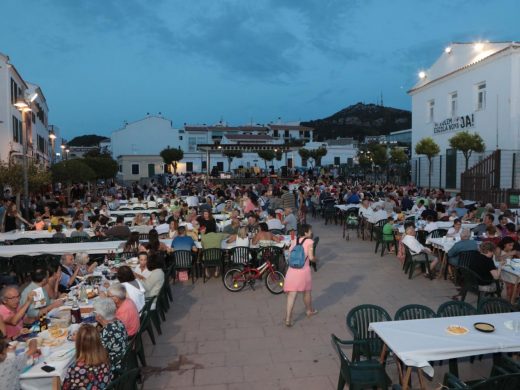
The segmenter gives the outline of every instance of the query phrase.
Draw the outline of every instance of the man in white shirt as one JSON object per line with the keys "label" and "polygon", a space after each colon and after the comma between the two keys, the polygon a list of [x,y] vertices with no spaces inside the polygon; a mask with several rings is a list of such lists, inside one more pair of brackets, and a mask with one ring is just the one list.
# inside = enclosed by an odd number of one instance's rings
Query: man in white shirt
{"label": "man in white shirt", "polygon": [[369,219],[373,213],[373,211],[370,205],[370,202],[368,198],[364,198],[361,205],[359,209],[359,215]]}
{"label": "man in white shirt", "polygon": [[283,230],[286,228],[278,218],[276,218],[276,214],[272,209],[269,213],[267,217],[267,221],[268,229],[271,230],[275,229],[279,230]]}
{"label": "man in white shirt", "polygon": [[368,220],[374,223],[378,222],[382,220],[386,220],[388,217],[388,213],[378,205],[379,206],[376,206],[372,215],[370,219]]}
{"label": "man in white shirt", "polygon": [[199,208],[199,200],[198,196],[194,193],[191,195],[186,197],[186,202],[188,206],[189,207]]}
{"label": "man in white shirt", "polygon": [[411,213],[416,215],[416,218],[419,218],[421,215],[426,209],[424,205],[424,203],[425,203],[423,199],[420,199],[417,204],[415,204],[412,208]]}
{"label": "man in white shirt", "polygon": [[425,247],[416,239],[415,234],[415,230],[414,226],[408,226],[406,229],[406,234],[402,239],[402,243],[411,251],[412,256],[417,255],[422,253],[427,255],[430,262],[430,272],[432,273],[432,277],[437,264],[438,264],[438,259],[432,256],[432,252],[429,248]]}

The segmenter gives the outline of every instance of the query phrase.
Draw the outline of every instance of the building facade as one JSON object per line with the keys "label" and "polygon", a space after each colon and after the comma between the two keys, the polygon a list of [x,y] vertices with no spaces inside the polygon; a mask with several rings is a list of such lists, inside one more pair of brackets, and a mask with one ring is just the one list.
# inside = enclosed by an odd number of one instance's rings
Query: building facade
{"label": "building facade", "polygon": [[[51,149],[56,146],[57,137],[53,142],[50,137],[48,117],[49,109],[46,99],[41,88],[37,85],[24,80],[13,64],[9,62],[9,57],[0,53],[0,161],[7,163],[22,163],[25,143],[26,147],[26,152],[29,159],[42,166],[49,166],[52,158],[56,151]],[[19,111],[15,105],[21,98],[28,103],[30,109],[23,112]]]}
{"label": "building facade", "polygon": [[469,168],[492,151],[498,149],[512,153],[502,153],[501,188],[507,188],[514,184],[515,169],[511,157],[513,152],[520,149],[520,44],[512,42],[479,42],[475,43],[455,43],[446,48],[444,52],[430,68],[419,73],[420,80],[409,92],[412,99],[412,180],[422,187],[428,185],[428,162],[425,156],[418,156],[415,152],[415,145],[424,137],[431,137],[440,146],[440,154],[432,161],[432,186],[459,190],[461,173],[465,170],[465,161],[461,153],[450,148],[449,139],[460,131],[466,130],[472,133],[477,133],[483,138],[488,152],[481,154],[473,154],[469,164]]}

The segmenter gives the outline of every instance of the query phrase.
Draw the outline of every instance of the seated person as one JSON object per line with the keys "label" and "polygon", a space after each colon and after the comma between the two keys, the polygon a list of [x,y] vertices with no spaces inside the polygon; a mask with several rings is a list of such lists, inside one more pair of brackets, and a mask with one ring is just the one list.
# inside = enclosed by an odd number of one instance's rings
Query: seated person
{"label": "seated person", "polygon": [[116,318],[124,324],[129,337],[135,336],[139,329],[140,323],[139,313],[133,301],[129,297],[128,299],[126,289],[121,283],[114,283],[108,289],[107,296],[113,300],[116,306]]}
{"label": "seated person", "polygon": [[197,252],[197,248],[193,239],[193,238],[186,235],[186,230],[185,226],[179,226],[177,230],[177,236],[172,240],[171,247],[175,250],[181,250]]}
{"label": "seated person", "polygon": [[48,284],[48,271],[44,268],[37,268],[31,272],[31,283],[22,291],[20,299],[21,302],[26,302],[30,293],[35,290],[37,290],[44,297],[38,301],[33,300],[26,312],[26,316],[23,323],[30,324],[39,319],[40,315],[45,315],[53,309],[63,305],[63,299],[57,299],[52,301],[44,287]]}
{"label": "seated person", "polygon": [[515,241],[510,237],[506,236],[500,240],[497,247],[495,251],[495,258],[497,261],[504,262],[509,259],[518,258],[519,254],[517,250],[514,249]]}
{"label": "seated person", "polygon": [[126,240],[128,239],[131,233],[130,229],[129,228],[124,222],[124,218],[122,215],[118,215],[116,219],[116,224],[107,230],[104,234],[106,236],[118,238]]}
{"label": "seated person", "polygon": [[70,253],[66,253],[61,256],[60,265],[61,271],[61,278],[59,283],[63,292],[67,292],[71,287],[75,286],[78,282],[77,277],[80,271],[80,267],[76,266],[74,262],[74,256]]}
{"label": "seated person", "polygon": [[237,234],[238,230],[240,227],[240,220],[236,217],[232,217],[231,219],[231,223],[225,226],[223,230],[224,233],[229,234]]}
{"label": "seated person", "polygon": [[477,210],[473,205],[472,207],[468,209],[466,214],[462,217],[462,221],[465,222],[470,223],[474,223],[478,221],[477,216],[476,218]]}
{"label": "seated person", "polygon": [[160,290],[164,284],[165,276],[164,272],[162,268],[162,262],[160,256],[152,253],[148,255],[147,264],[147,268],[150,273],[147,277],[145,277],[139,274],[135,274],[136,278],[139,279],[143,286],[145,291],[145,297],[150,298],[158,295]]}
{"label": "seated person", "polygon": [[447,252],[448,259],[448,263],[454,266],[458,266],[459,260],[459,255],[461,252],[472,251],[478,251],[478,246],[477,241],[469,239],[471,234],[470,229],[462,229],[460,233],[460,241],[456,242],[451,249]]}
{"label": "seated person", "polygon": [[74,237],[78,237],[86,239],[89,239],[90,237],[88,233],[84,231],[84,224],[81,222],[76,222],[75,225],[75,230],[71,233],[70,237],[72,238]]}
{"label": "seated person", "polygon": [[[228,238],[229,236],[228,234],[224,233],[209,232],[202,235],[201,243],[203,250],[208,249],[216,248],[221,249],[223,240]],[[218,278],[220,267],[216,266],[214,276]],[[209,277],[209,270],[206,268],[205,272],[207,277]]]}
{"label": "seated person", "polygon": [[429,233],[430,233],[435,230],[438,229],[438,225],[436,221],[435,223],[433,216],[431,215],[427,215],[426,220],[426,224],[423,229]]}
{"label": "seated person", "polygon": [[7,348],[9,347],[8,340],[0,333],[0,377],[2,381],[2,389],[7,390],[15,390],[20,389],[20,377],[27,365],[28,358],[40,356],[41,353],[38,349],[37,343],[38,339],[34,338],[28,341],[28,347],[26,352],[16,355],[13,353],[8,354]]}
{"label": "seated person", "polygon": [[461,237],[462,223],[460,219],[457,219],[453,221],[453,227],[449,228],[447,233],[446,236],[446,237],[453,238],[459,238]]}
{"label": "seated person", "polygon": [[456,207],[455,207],[454,211],[456,211],[458,218],[463,218],[466,214],[468,210],[465,208],[464,203],[462,200],[458,202]]}
{"label": "seated person", "polygon": [[389,250],[392,251],[395,249],[394,246],[394,240],[395,240],[393,227],[394,229],[394,220],[391,216],[389,217],[388,218],[387,223],[382,227],[383,241],[386,243],[390,243]]}
{"label": "seated person", "polygon": [[470,264],[469,268],[479,276],[481,285],[479,285],[479,291],[492,292],[496,290],[496,285],[494,281],[499,279],[501,271],[501,266],[497,269],[493,260],[493,258],[496,247],[494,243],[489,241],[487,242],[483,242],[480,246],[480,253]]}
{"label": "seated person", "polygon": [[113,300],[109,298],[98,297],[93,304],[97,322],[102,328],[100,332],[101,343],[108,353],[112,371],[122,369],[121,361],[124,356],[129,345],[128,342],[128,335],[124,324],[116,318],[116,309],[117,309]]}
{"label": "seated person", "polygon": [[430,262],[430,269],[431,275],[425,275],[434,278],[435,268],[438,263],[438,259],[432,256],[432,251],[428,248],[424,246],[416,239],[415,234],[415,226],[408,226],[405,231],[405,235],[402,239],[402,243],[409,249],[412,256],[420,254],[425,254]]}
{"label": "seated person", "polygon": [[267,223],[269,230],[274,230],[272,229],[284,231],[285,227],[282,223],[276,216],[276,214],[274,210],[270,210],[267,217]]}
{"label": "seated person", "polygon": [[42,230],[45,228],[45,222],[43,221],[41,216],[40,213],[36,212],[35,215],[35,221],[33,225],[35,230],[41,231]]}
{"label": "seated person", "polygon": [[5,330],[4,334],[8,339],[12,339],[20,335],[20,332],[23,327],[23,318],[32,302],[35,295],[34,291],[29,292],[24,302],[20,305],[21,299],[20,301],[21,295],[17,286],[13,285],[3,287],[0,291],[0,318],[3,322],[5,326]]}
{"label": "seated person", "polygon": [[285,232],[296,231],[297,229],[297,220],[293,212],[292,208],[285,208],[284,211],[284,218],[282,223],[285,227]]}
{"label": "seated person", "polygon": [[145,305],[145,289],[141,282],[137,280],[132,270],[129,266],[123,265],[125,266],[120,266],[117,270],[117,280],[123,285],[124,285],[127,293],[127,297],[131,299],[134,303],[139,313]]}
{"label": "seated person", "polygon": [[56,233],[53,234],[52,238],[55,239],[61,240],[66,238],[66,235],[62,232],[63,228],[64,227],[60,224],[58,224],[54,226]]}

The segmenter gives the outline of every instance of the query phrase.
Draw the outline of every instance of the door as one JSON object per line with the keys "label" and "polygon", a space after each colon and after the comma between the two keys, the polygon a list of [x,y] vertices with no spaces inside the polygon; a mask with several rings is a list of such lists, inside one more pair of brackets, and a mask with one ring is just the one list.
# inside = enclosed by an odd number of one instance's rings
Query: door
{"label": "door", "polygon": [[293,160],[292,158],[288,158],[287,160],[287,164],[288,168],[293,168]]}
{"label": "door", "polygon": [[457,153],[456,149],[446,149],[446,183],[445,187],[448,189],[455,189],[457,181]]}
{"label": "door", "polygon": [[224,170],[224,163],[222,162],[217,162],[217,168],[219,172],[223,172]]}
{"label": "door", "polygon": [[155,174],[155,164],[148,164],[148,177],[153,177]]}

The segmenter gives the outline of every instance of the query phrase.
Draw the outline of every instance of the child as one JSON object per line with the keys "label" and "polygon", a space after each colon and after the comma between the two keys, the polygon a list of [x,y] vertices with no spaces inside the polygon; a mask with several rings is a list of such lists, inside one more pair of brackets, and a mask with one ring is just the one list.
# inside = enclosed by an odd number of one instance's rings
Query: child
{"label": "child", "polygon": [[394,245],[394,239],[395,241],[393,228],[394,220],[392,216],[388,217],[387,222],[383,227],[383,240],[386,245],[389,245],[389,251],[391,252],[395,250]]}

